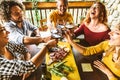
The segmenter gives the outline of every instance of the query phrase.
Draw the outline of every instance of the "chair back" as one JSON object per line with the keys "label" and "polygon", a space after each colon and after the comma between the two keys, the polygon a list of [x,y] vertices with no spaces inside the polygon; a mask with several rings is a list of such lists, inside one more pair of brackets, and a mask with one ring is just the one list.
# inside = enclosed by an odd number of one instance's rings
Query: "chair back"
{"label": "chair back", "polygon": [[40,30],[45,31],[46,31],[48,27],[47,26],[47,19],[41,19],[40,22]]}

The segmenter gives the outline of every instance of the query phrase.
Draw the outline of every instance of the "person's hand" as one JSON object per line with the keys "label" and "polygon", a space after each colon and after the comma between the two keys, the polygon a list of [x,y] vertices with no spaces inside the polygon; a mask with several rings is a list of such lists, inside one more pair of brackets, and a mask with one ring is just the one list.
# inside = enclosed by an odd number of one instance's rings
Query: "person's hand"
{"label": "person's hand", "polygon": [[107,75],[110,80],[111,77],[115,77],[114,76],[110,70],[101,62],[99,60],[95,60],[97,61],[94,61],[94,67],[95,67],[100,70]]}
{"label": "person's hand", "polygon": [[71,43],[72,39],[71,34],[69,30],[66,30],[65,33],[65,37],[69,43],[70,41]]}
{"label": "person's hand", "polygon": [[43,42],[47,42],[53,38],[50,36],[42,38]]}
{"label": "person's hand", "polygon": [[50,40],[46,43],[48,48],[50,48],[56,46],[58,41],[57,39],[54,39]]}
{"label": "person's hand", "polygon": [[25,73],[22,78],[22,80],[24,80],[30,76],[32,74],[30,73]]}

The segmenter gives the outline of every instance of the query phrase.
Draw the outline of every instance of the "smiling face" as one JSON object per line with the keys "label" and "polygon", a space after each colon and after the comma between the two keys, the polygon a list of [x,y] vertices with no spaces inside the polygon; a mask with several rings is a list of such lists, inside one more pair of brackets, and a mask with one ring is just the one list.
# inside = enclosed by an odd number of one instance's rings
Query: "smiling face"
{"label": "smiling face", "polygon": [[1,35],[0,40],[0,45],[5,46],[8,42],[9,38],[8,37],[9,32],[7,30],[6,32],[5,26],[4,28],[1,24],[0,27],[0,37]]}
{"label": "smiling face", "polygon": [[109,44],[112,45],[116,46],[120,46],[120,25],[119,23],[116,27],[111,30],[111,32],[109,32],[110,37],[110,41]]}
{"label": "smiling face", "polygon": [[93,4],[90,9],[90,17],[93,18],[98,18],[100,13],[100,8],[99,4]]}
{"label": "smiling face", "polygon": [[59,12],[60,15],[64,15],[64,14],[66,11],[68,7],[68,4],[66,0],[58,0],[57,3],[57,8]]}
{"label": "smiling face", "polygon": [[11,20],[17,23],[22,22],[24,18],[23,15],[24,12],[23,11],[19,6],[15,6],[11,7]]}

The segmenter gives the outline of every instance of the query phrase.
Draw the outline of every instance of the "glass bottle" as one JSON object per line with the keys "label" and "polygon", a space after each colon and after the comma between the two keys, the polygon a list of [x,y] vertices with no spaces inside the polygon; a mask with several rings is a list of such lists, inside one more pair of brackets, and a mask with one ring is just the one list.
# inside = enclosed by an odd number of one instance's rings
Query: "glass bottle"
{"label": "glass bottle", "polygon": [[41,66],[42,71],[41,78],[40,80],[51,80],[51,73],[47,71],[47,68],[45,63],[42,63]]}

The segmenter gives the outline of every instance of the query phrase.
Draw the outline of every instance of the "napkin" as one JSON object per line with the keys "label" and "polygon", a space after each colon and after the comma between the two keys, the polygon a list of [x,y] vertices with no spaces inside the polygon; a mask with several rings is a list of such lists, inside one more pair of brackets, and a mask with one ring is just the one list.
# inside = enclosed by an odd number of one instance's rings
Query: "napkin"
{"label": "napkin", "polygon": [[83,72],[93,72],[93,71],[92,67],[90,63],[81,63],[82,68]]}

